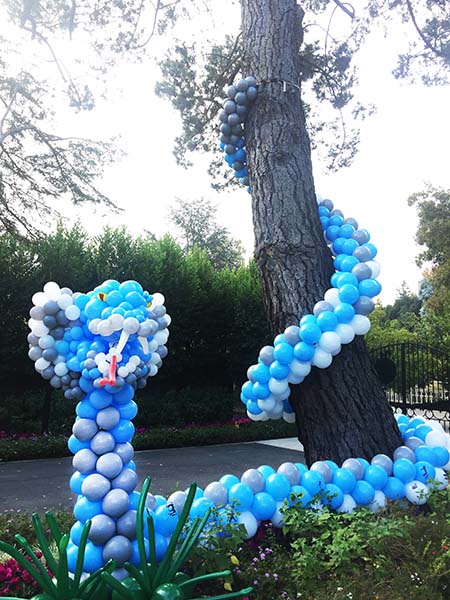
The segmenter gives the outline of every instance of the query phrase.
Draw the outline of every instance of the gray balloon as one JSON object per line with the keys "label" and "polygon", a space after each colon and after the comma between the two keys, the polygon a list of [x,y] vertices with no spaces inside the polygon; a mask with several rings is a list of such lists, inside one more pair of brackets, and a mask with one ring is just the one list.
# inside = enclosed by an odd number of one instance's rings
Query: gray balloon
{"label": "gray balloon", "polygon": [[34,306],[29,310],[30,317],[36,320],[43,320],[45,313],[44,308],[41,306]]}
{"label": "gray balloon", "polygon": [[32,346],[37,346],[37,345],[39,341],[39,337],[32,333],[29,333],[27,337],[27,342]]}
{"label": "gray balloon", "polygon": [[334,308],[333,305],[328,302],[324,301],[319,301],[314,305],[313,312],[314,316],[318,316],[321,313],[325,311],[329,311],[333,312]]}
{"label": "gray balloon", "polygon": [[261,358],[262,362],[268,366],[274,361],[274,347],[270,346],[265,346],[260,350],[259,355],[260,359]]}
{"label": "gray balloon", "polygon": [[248,109],[247,106],[243,105],[237,105],[236,110],[237,114],[241,117],[246,117],[248,113]]}
{"label": "gray balloon", "polygon": [[[179,515],[182,511],[187,498],[187,494],[180,490],[178,490],[170,495],[168,498],[167,504],[172,504]],[[154,504],[155,508],[150,510],[155,510],[156,507],[156,499]]]}
{"label": "gray balloon", "polygon": [[339,216],[343,217],[344,216],[342,211],[339,209],[334,209],[331,211],[331,215],[334,216]]}
{"label": "gray balloon", "polygon": [[85,363],[85,368],[89,370],[95,368],[96,368],[96,363],[94,359],[92,358],[86,358]]}
{"label": "gray balloon", "polygon": [[81,441],[87,441],[92,439],[98,431],[98,427],[95,421],[91,419],[82,418],[77,420],[76,420],[72,428],[73,434]]}
{"label": "gray balloon", "polygon": [[223,110],[221,110],[219,114],[219,119],[222,123],[226,123],[227,121],[228,116],[226,112]]}
{"label": "gray balloon", "polygon": [[344,219],[344,224],[348,224],[352,225],[355,229],[356,231],[358,228],[358,222],[353,218],[352,217]]}
{"label": "gray balloon", "polygon": [[72,465],[74,469],[84,474],[89,473],[95,470],[97,459],[96,454],[89,449],[85,448],[78,451],[74,456],[72,460]]}
{"label": "gray balloon", "polygon": [[372,458],[371,463],[372,465],[376,465],[380,466],[385,470],[389,477],[390,476],[392,475],[393,466],[393,462],[392,459],[388,456],[384,454],[378,454]]}
{"label": "gray balloon", "polygon": [[357,258],[361,263],[371,260],[371,254],[370,249],[364,246],[360,246],[353,251],[353,256]]}
{"label": "gray balloon", "polygon": [[50,329],[50,330],[56,328],[57,324],[56,318],[52,315],[46,315],[45,317],[44,315],[43,321],[44,325]]}
{"label": "gray balloon", "polygon": [[117,532],[118,534],[126,537],[131,540],[136,539],[136,520],[137,510],[129,510],[117,520]]}
{"label": "gray balloon", "polygon": [[230,100],[226,100],[223,105],[223,107],[226,113],[229,115],[235,112],[236,110],[236,105],[234,101]]}
{"label": "gray balloon", "polygon": [[56,315],[60,309],[56,301],[51,300],[47,302],[46,302],[43,307],[45,314],[50,315]]}
{"label": "gray balloon", "polygon": [[61,377],[61,380],[62,384],[67,385],[69,385],[71,381],[71,376],[69,374],[65,374],[65,375]]}
{"label": "gray balloon", "polygon": [[420,446],[424,445],[424,442],[419,438],[415,436],[411,437],[405,441],[405,445],[409,448],[414,451]]}
{"label": "gray balloon", "polygon": [[364,468],[362,464],[358,460],[354,458],[350,458],[345,460],[342,464],[342,468],[346,468],[352,472],[357,480],[363,479],[364,475]]}
{"label": "gray balloon", "polygon": [[161,317],[165,315],[167,311],[164,305],[158,305],[153,308],[153,312],[156,317]]}
{"label": "gray balloon", "polygon": [[166,346],[162,345],[157,348],[157,352],[161,357],[163,360],[168,354],[168,350]]}
{"label": "gray balloon", "polygon": [[118,423],[120,419],[120,413],[115,407],[110,406],[99,411],[96,418],[97,425],[102,429],[106,430],[110,430],[114,428]]}
{"label": "gray balloon", "polygon": [[228,118],[228,123],[232,128],[240,123],[240,116],[236,113],[238,112],[233,112],[235,113],[230,114]]}
{"label": "gray balloon", "polygon": [[64,336],[65,331],[63,327],[59,326],[50,331],[50,335],[56,340],[61,340]]}
{"label": "gray balloon", "polygon": [[122,568],[117,568],[113,570],[111,574],[117,581],[121,581],[131,576],[130,575],[129,573],[125,568],[121,567]]}
{"label": "gray balloon", "polygon": [[265,481],[264,477],[261,472],[256,469],[252,468],[247,470],[242,474],[241,478],[241,482],[249,486],[255,494],[264,491],[265,485]]}
{"label": "gray balloon", "polygon": [[257,91],[256,87],[250,86],[247,91],[247,97],[250,102],[252,102],[256,99],[257,95]]}
{"label": "gray balloon", "polygon": [[90,444],[93,451],[98,455],[102,455],[106,453],[111,452],[114,448],[116,443],[114,438],[112,434],[106,431],[99,431],[92,439]]}
{"label": "gray balloon", "polygon": [[58,354],[55,348],[49,348],[42,351],[42,357],[50,362],[54,361],[57,358]]}
{"label": "gray balloon", "polygon": [[327,464],[323,461],[316,461],[311,465],[310,470],[311,471],[315,471],[319,473],[324,477],[325,483],[331,483],[331,482],[333,478],[333,473],[331,469],[328,464]]}
{"label": "gray balloon", "polygon": [[327,208],[330,211],[332,211],[334,207],[333,202],[329,199],[323,199],[319,204],[319,206],[323,206]]}
{"label": "gray balloon", "polygon": [[67,326],[69,324],[69,320],[65,315],[64,311],[60,310],[56,315],[56,317],[57,323],[63,326]]}
{"label": "gray balloon", "polygon": [[394,460],[394,461],[403,458],[405,458],[409,460],[414,463],[416,462],[416,458],[415,454],[413,450],[406,446],[401,446],[395,449],[393,456]]}
{"label": "gray balloon", "polygon": [[284,332],[284,336],[288,344],[295,346],[300,340],[300,334],[299,336],[300,329],[298,326],[292,325],[288,327],[287,327]]}
{"label": "gray balloon", "polygon": [[152,511],[155,511],[157,507],[157,501],[154,495],[148,492],[147,497],[145,504],[146,508],[147,508]]}
{"label": "gray balloon", "polygon": [[362,230],[357,230],[352,234],[351,238],[357,241],[361,245],[368,242],[369,240],[369,236],[366,231]]}
{"label": "gray balloon", "polygon": [[73,296],[73,292],[70,288],[66,287],[64,287],[60,289],[61,294],[66,294],[72,296]]}
{"label": "gray balloon", "polygon": [[56,389],[58,389],[62,387],[62,384],[61,379],[59,376],[55,375],[51,378],[50,383],[50,385]]}
{"label": "gray balloon", "polygon": [[249,86],[249,82],[245,79],[241,79],[236,83],[236,87],[239,92],[246,92]]}
{"label": "gray balloon", "polygon": [[91,522],[91,526],[88,537],[95,545],[100,546],[104,545],[107,541],[115,535],[116,531],[116,525],[113,519],[104,514],[99,514],[92,517]]}
{"label": "gray balloon", "polygon": [[102,475],[109,479],[113,479],[118,476],[122,470],[123,464],[121,459],[116,453],[110,452],[100,456],[97,461],[96,466],[96,470]]}
{"label": "gray balloon", "polygon": [[54,375],[54,368],[53,366],[49,366],[41,372],[41,376],[46,380],[51,380]]}
{"label": "gray balloon", "polygon": [[103,500],[102,505],[103,512],[107,515],[114,518],[122,516],[129,508],[129,496],[127,492],[121,489],[113,489],[107,493]]}
{"label": "gray balloon", "polygon": [[247,76],[245,79],[249,87],[255,87],[257,82],[254,76]]}
{"label": "gray balloon", "polygon": [[226,487],[222,483],[215,481],[207,485],[204,491],[203,495],[210,500],[217,506],[226,506],[228,499],[228,491]]}
{"label": "gray balloon", "polygon": [[121,535],[116,535],[109,540],[105,545],[103,549],[103,558],[105,562],[112,559],[115,563],[117,567],[120,567],[131,558],[132,548],[130,540],[126,537]]}
{"label": "gray balloon", "polygon": [[296,467],[294,463],[290,462],[286,462],[279,466],[277,471],[285,476],[290,482],[291,486],[299,484],[301,477],[300,470]]}
{"label": "gray balloon", "polygon": [[363,315],[368,315],[375,309],[375,305],[371,298],[366,296],[360,296],[356,303],[353,305],[356,313]]}
{"label": "gray balloon", "polygon": [[372,271],[369,266],[363,263],[359,263],[353,267],[352,272],[351,270],[352,273],[359,281],[371,278],[372,274]]}
{"label": "gray balloon", "polygon": [[117,477],[113,479],[112,484],[112,488],[118,488],[124,490],[129,493],[133,492],[137,485],[138,479],[136,472],[133,470],[125,467]]}
{"label": "gray balloon", "polygon": [[34,346],[30,348],[28,352],[28,356],[31,360],[35,361],[42,356],[42,349],[38,346]]}
{"label": "gray balloon", "polygon": [[87,497],[91,501],[96,501],[100,500],[108,493],[111,488],[110,482],[107,478],[102,475],[98,473],[91,474],[93,475],[88,475],[82,484],[82,494]]}
{"label": "gray balloon", "polygon": [[232,85],[229,85],[227,89],[227,96],[231,99],[233,99],[235,96],[238,90],[237,90],[236,86]]}
{"label": "gray balloon", "polygon": [[134,448],[130,443],[126,442],[127,443],[120,443],[116,444],[114,448],[114,452],[122,459],[123,464],[127,464],[131,460],[133,459],[134,455]]}

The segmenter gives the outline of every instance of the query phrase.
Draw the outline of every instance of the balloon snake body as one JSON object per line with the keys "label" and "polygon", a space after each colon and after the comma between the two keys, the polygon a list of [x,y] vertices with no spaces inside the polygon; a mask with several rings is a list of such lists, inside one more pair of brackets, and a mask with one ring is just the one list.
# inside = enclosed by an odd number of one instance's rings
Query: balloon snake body
{"label": "balloon snake body", "polygon": [[[84,522],[91,521],[83,570],[91,573],[113,558],[120,572],[123,563],[139,564],[139,555],[136,537],[136,513],[139,497],[131,442],[135,431],[131,420],[137,415],[137,406],[133,399],[135,391],[145,386],[149,376],[155,376],[167,353],[170,320],[161,293],[150,294],[137,282],[108,280],[87,293],[78,293],[49,281],[33,298],[33,307],[30,312],[29,356],[35,363],[35,368],[54,388],[61,389],[67,399],[77,400],[76,419],[68,445],[74,456],[70,488],[77,496],[74,513],[77,520],[71,530],[67,553],[69,568],[74,573]],[[449,437],[437,423],[426,423],[424,419],[411,419],[402,415],[397,419],[405,441],[392,458],[379,454],[369,463],[363,459],[348,458],[341,467],[330,461],[319,461],[308,469],[301,463],[285,463],[276,470],[268,465],[246,471],[239,477],[228,473],[197,492],[189,515],[201,518],[213,507],[217,524],[229,523],[231,505],[235,521],[244,525],[249,538],[254,535],[261,521],[269,519],[276,528],[283,524],[282,506],[284,502],[308,506],[313,502],[341,511],[352,511],[356,505],[383,506],[386,500],[406,497],[415,504],[425,502],[431,484],[445,487],[447,481],[444,469],[449,467]],[[379,292],[377,252],[366,229],[360,229],[354,218],[347,218],[328,200],[319,200],[318,212],[325,238],[334,257],[335,273],[331,276],[330,288],[314,307],[312,314],[304,315],[298,324],[288,327],[276,337],[273,343],[261,349],[257,363],[248,369],[248,380],[242,387],[241,398],[251,419],[259,420],[283,418],[291,423],[295,417],[289,402],[290,384],[299,384],[314,367],[327,368],[341,348],[370,329],[368,316],[374,307],[373,299]],[[249,185],[244,133],[245,118],[257,95],[256,79],[248,77],[229,87],[220,116],[221,148],[236,177],[245,186]],[[149,494],[145,504],[154,521],[156,557],[163,558],[187,498],[186,492],[176,491],[167,499]]]}

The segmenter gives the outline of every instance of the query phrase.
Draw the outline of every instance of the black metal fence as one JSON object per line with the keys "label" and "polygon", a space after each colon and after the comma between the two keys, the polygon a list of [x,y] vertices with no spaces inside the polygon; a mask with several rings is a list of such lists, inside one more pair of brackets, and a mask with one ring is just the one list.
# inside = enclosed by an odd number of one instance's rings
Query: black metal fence
{"label": "black metal fence", "polygon": [[401,412],[410,416],[422,416],[426,418],[439,420],[446,430],[450,431],[450,360],[448,354],[430,346],[410,343],[396,343],[383,346],[371,351],[375,368],[384,387],[387,399],[397,412]]}

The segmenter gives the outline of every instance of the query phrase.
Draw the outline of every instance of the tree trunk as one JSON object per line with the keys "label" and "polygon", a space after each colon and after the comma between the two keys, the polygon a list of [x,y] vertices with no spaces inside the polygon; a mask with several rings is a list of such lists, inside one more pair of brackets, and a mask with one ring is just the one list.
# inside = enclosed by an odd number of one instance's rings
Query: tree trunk
{"label": "tree trunk", "polygon": [[[310,147],[299,89],[299,50],[303,37],[302,25],[303,11],[294,0],[241,0],[243,35],[247,73],[255,76],[259,83],[259,93],[246,124],[246,144],[249,167],[255,237],[255,256],[261,271],[266,309],[275,334],[281,332],[288,325],[297,324],[302,315],[309,313],[330,286],[329,279],[334,270],[330,252],[326,245],[318,217],[312,170]],[[402,441],[392,413],[373,368],[363,340],[358,339],[351,344],[345,346],[327,370],[314,369],[301,385],[292,387],[291,400],[296,416],[299,439],[304,446],[307,463],[330,458],[340,463],[350,456],[370,458],[377,453],[391,454]]]}

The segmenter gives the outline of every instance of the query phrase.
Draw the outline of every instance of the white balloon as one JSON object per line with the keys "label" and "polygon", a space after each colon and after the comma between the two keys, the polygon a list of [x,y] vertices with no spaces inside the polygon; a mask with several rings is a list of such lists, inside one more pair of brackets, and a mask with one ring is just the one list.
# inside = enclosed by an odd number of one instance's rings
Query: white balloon
{"label": "white balloon", "polygon": [[163,305],[165,301],[165,298],[163,294],[156,292],[158,293],[153,294],[152,297],[152,306]]}
{"label": "white balloon", "polygon": [[148,343],[148,352],[153,352],[157,350],[158,346],[159,345],[157,340],[155,338]]}
{"label": "white balloon", "polygon": [[49,282],[44,285],[43,291],[50,300],[56,301],[61,296],[61,292],[60,288],[58,284],[54,282]]}
{"label": "white balloon", "polygon": [[350,322],[349,324],[354,330],[356,335],[365,335],[370,329],[370,322],[368,318],[364,315],[356,314]]}
{"label": "white balloon", "polygon": [[253,514],[249,511],[245,511],[240,514],[238,518],[239,524],[243,524],[246,530],[247,534],[247,540],[255,535],[258,528],[258,522]]}
{"label": "white balloon", "polygon": [[109,369],[110,363],[105,360],[103,360],[98,363],[98,367],[99,371],[103,374],[105,374],[109,372]]}
{"label": "white balloon", "polygon": [[365,265],[369,266],[372,272],[372,278],[377,278],[380,273],[381,269],[380,263],[379,262],[375,260],[370,260],[372,261],[366,261]]}
{"label": "white balloon", "polygon": [[74,321],[78,319],[80,315],[80,311],[79,307],[73,304],[72,304],[65,309],[65,315],[69,320]]}
{"label": "white balloon", "polygon": [[274,395],[270,395],[268,398],[264,399],[259,399],[257,402],[259,408],[263,411],[269,411],[273,410],[276,404],[276,399],[272,396]]}
{"label": "white balloon", "polygon": [[284,522],[284,516],[281,512],[280,509],[284,506],[284,502],[278,501],[276,503],[276,509],[274,513],[271,518],[271,522],[274,527],[279,528],[283,527],[285,523]]}
{"label": "white balloon", "polygon": [[432,447],[442,446],[446,447],[446,437],[444,432],[436,431],[438,430],[433,430],[428,433],[425,438],[425,445]]}
{"label": "white balloon", "polygon": [[129,317],[125,319],[124,320],[122,325],[123,331],[124,331],[129,334],[133,334],[137,332],[139,329],[140,324],[138,320],[134,317]]}
{"label": "white balloon", "polygon": [[281,402],[278,402],[272,411],[264,411],[264,414],[268,415],[267,416],[267,418],[274,419],[279,419],[282,417],[284,409],[282,400]]}
{"label": "white balloon", "polygon": [[98,327],[101,322],[102,322],[101,319],[97,318],[93,319],[89,322],[88,327],[89,331],[95,335],[98,333]]}
{"label": "white balloon", "polygon": [[54,368],[55,374],[59,376],[60,377],[68,373],[68,369],[64,361],[59,363],[57,363]]}
{"label": "white balloon", "polygon": [[48,326],[47,328],[42,321],[38,321],[33,327],[32,329],[32,333],[38,337],[42,337],[48,334],[49,332]]}
{"label": "white balloon", "polygon": [[247,415],[251,420],[256,421],[263,421],[268,420],[269,416],[268,418],[267,413],[264,411],[258,414],[254,414],[247,411]]}
{"label": "white balloon", "polygon": [[51,336],[50,335],[46,335],[40,338],[38,343],[39,347],[43,349],[47,349],[53,347],[55,343],[55,339]]}
{"label": "white balloon", "polygon": [[331,331],[327,331],[322,333],[319,342],[319,347],[326,352],[328,352],[334,355],[338,354],[341,349],[341,340],[339,336],[336,332]]}
{"label": "white balloon", "polygon": [[278,395],[282,394],[285,392],[289,385],[287,381],[287,379],[279,380],[272,378],[271,377],[268,383],[268,386],[270,390],[273,394]]}
{"label": "white balloon", "polygon": [[68,294],[61,294],[56,300],[57,303],[60,309],[64,310],[73,304],[73,297]]}
{"label": "white balloon", "polygon": [[122,366],[118,368],[117,373],[120,377],[126,378],[129,374],[129,370],[127,367],[123,366]]}
{"label": "white balloon", "polygon": [[117,331],[118,330],[122,328],[124,320],[124,317],[120,314],[113,314],[108,317],[108,320],[113,330]]}
{"label": "white balloon", "polygon": [[32,297],[32,301],[35,306],[44,306],[44,305],[49,299],[44,292],[36,292]]}
{"label": "white balloon", "polygon": [[353,328],[348,324],[341,323],[337,325],[336,330],[335,330],[340,339],[342,344],[347,344],[354,340],[355,332]]}
{"label": "white balloon", "polygon": [[295,413],[291,413],[283,412],[283,419],[288,423],[295,423]]}
{"label": "white balloon", "polygon": [[386,506],[386,497],[384,493],[380,490],[376,490],[375,493],[374,498],[372,501],[369,505],[369,509],[373,512],[385,510]]}
{"label": "white balloon", "polygon": [[289,374],[287,378],[287,381],[292,384],[298,384],[302,382],[305,378],[301,376],[299,377],[294,376],[296,375],[290,374]]}
{"label": "white balloon", "polygon": [[344,494],[344,498],[343,502],[339,508],[338,507],[337,512],[344,513],[351,513],[355,510],[356,506],[357,506],[355,501],[352,496],[348,494]]}
{"label": "white balloon", "polygon": [[418,505],[422,505],[426,503],[428,496],[430,492],[429,488],[423,483],[419,481],[415,480],[405,485],[405,494],[407,499],[412,503]]}
{"label": "white balloon", "polygon": [[166,313],[165,317],[167,325],[168,327],[171,324],[172,320],[169,314]]}
{"label": "white balloon", "polygon": [[43,370],[50,366],[50,361],[48,361],[42,357],[41,357],[36,360],[35,365],[36,370],[42,371]]}
{"label": "white balloon", "polygon": [[97,333],[102,336],[106,337],[112,334],[113,330],[110,326],[109,322],[106,320],[101,320],[97,325]]}
{"label": "white balloon", "polygon": [[150,364],[149,367],[149,375],[152,377],[156,375],[158,371],[158,367],[156,365],[152,364]]}
{"label": "white balloon", "polygon": [[309,361],[307,362],[300,361],[296,359],[293,359],[290,364],[290,369],[292,374],[296,377],[306,377],[310,373],[311,369],[311,364]]}
{"label": "white balloon", "polygon": [[336,306],[341,303],[341,301],[339,297],[339,290],[336,288],[330,288],[325,292],[324,297],[324,301],[328,302],[334,306]]}
{"label": "white balloon", "polygon": [[433,482],[432,487],[436,487],[438,490],[442,490],[447,488],[449,484],[449,480],[448,475],[445,471],[444,469],[436,467],[435,470],[435,476]]}
{"label": "white balloon", "polygon": [[325,351],[318,347],[315,350],[314,355],[312,360],[312,364],[319,368],[325,369],[331,365],[332,361],[332,357],[331,353]]}

